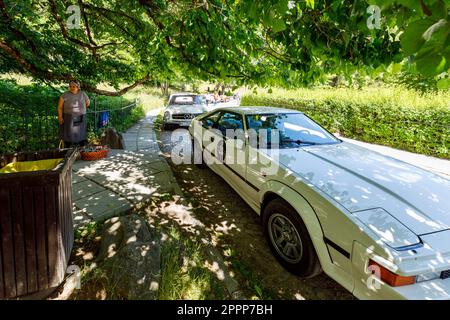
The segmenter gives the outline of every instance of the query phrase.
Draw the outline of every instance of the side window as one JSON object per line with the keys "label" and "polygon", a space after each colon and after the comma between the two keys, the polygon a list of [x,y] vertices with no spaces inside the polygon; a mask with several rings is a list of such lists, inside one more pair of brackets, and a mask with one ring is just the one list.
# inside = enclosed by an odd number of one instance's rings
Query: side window
{"label": "side window", "polygon": [[220,113],[218,112],[215,113],[209,116],[202,119],[202,126],[205,128],[213,128],[216,123],[220,115]]}
{"label": "side window", "polygon": [[224,136],[226,135],[226,130],[229,129],[235,130],[238,129],[243,129],[243,120],[242,116],[238,114],[225,112],[226,113],[223,113],[219,120],[217,124],[217,128],[221,131]]}

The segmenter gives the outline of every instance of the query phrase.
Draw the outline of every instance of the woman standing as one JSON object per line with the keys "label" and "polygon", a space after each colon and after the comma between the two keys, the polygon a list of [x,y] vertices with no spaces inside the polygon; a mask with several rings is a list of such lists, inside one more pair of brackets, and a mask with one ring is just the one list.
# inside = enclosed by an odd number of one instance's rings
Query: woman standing
{"label": "woman standing", "polygon": [[86,110],[90,105],[90,101],[87,95],[80,90],[80,83],[77,81],[71,81],[69,84],[69,91],[61,95],[58,104],[58,118],[60,126],[60,135],[64,142],[65,148],[77,145],[84,146],[87,141],[87,127]]}

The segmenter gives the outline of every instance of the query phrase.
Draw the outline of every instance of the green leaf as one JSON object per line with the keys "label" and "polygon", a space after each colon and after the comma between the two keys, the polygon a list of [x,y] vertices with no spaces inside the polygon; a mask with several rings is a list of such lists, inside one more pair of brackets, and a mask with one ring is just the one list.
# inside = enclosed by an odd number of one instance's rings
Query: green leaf
{"label": "green leaf", "polygon": [[448,15],[447,10],[448,12],[447,7],[444,1],[442,0],[438,0],[429,8],[432,14],[432,18],[435,20],[448,18],[447,17]]}
{"label": "green leaf", "polygon": [[284,31],[286,29],[286,25],[284,21],[285,20],[279,19],[273,19],[271,22],[272,31],[276,33],[279,32]]}
{"label": "green leaf", "polygon": [[443,78],[438,81],[437,82],[437,88],[441,90],[446,90],[450,89],[450,78]]}
{"label": "green leaf", "polygon": [[420,72],[424,75],[427,76],[431,77],[436,75],[444,71],[445,69],[446,61],[445,57],[440,54],[433,53],[433,54],[426,55],[416,61],[417,69]]}
{"label": "green leaf", "polygon": [[432,25],[432,21],[425,19],[420,19],[410,23],[405,31],[400,38],[400,42],[403,50],[404,56],[408,56],[413,54],[417,52],[422,46],[425,42],[425,40],[422,36],[425,31]]}
{"label": "green leaf", "polygon": [[420,1],[414,0],[398,0],[398,3],[410,9],[418,11],[421,10],[420,3]]}
{"label": "green leaf", "polygon": [[402,69],[402,64],[398,63],[394,63],[393,65],[392,63],[392,73],[395,74],[401,71]]}
{"label": "green leaf", "polygon": [[311,8],[314,9],[315,5],[315,1],[313,0],[306,0],[306,5]]}
{"label": "green leaf", "polygon": [[256,5],[253,5],[249,6],[248,16],[252,19],[257,20],[258,18],[258,6]]}
{"label": "green leaf", "polygon": [[442,43],[445,38],[446,38],[450,31],[450,27],[448,22],[444,19],[440,19],[440,20],[432,25],[423,33],[423,38],[426,40],[424,41],[428,41],[434,36],[436,39],[437,37],[442,38]]}
{"label": "green leaf", "polygon": [[275,6],[274,7],[276,11],[277,11],[279,15],[283,16],[287,13],[289,8],[288,7],[288,0],[279,0]]}

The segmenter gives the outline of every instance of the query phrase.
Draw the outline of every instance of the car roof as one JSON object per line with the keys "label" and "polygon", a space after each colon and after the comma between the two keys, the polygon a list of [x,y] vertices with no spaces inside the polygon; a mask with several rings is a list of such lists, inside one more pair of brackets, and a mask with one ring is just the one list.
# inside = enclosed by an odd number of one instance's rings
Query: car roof
{"label": "car roof", "polygon": [[250,114],[263,114],[290,113],[294,114],[295,113],[302,113],[301,111],[290,109],[274,107],[260,106],[247,106],[245,107],[222,107],[215,109],[214,108],[214,112],[219,111],[227,111],[240,113],[245,115]]}

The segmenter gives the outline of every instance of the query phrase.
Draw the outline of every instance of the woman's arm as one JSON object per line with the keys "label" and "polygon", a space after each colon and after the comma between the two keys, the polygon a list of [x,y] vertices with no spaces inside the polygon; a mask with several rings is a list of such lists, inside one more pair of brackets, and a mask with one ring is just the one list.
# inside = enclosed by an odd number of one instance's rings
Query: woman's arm
{"label": "woman's arm", "polygon": [[89,107],[91,103],[89,98],[86,93],[83,92],[83,93],[85,97],[86,108],[90,108]]}
{"label": "woman's arm", "polygon": [[63,109],[64,99],[61,97],[60,96],[58,103],[58,120],[60,125],[62,125],[64,123],[63,116]]}

